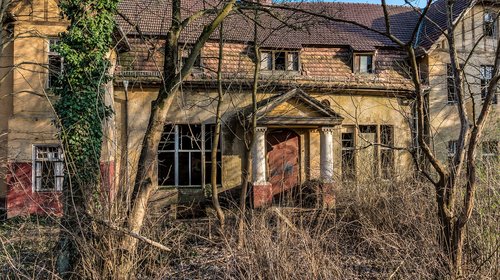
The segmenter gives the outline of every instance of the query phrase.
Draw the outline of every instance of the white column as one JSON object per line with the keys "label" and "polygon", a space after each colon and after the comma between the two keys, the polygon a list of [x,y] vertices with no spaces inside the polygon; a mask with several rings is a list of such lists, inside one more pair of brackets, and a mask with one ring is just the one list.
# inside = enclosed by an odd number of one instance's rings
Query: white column
{"label": "white column", "polygon": [[253,181],[254,185],[262,185],[267,183],[266,178],[266,142],[265,133],[267,129],[266,127],[257,127],[256,129],[255,142],[253,148],[252,155],[253,159],[252,161]]}
{"label": "white column", "polygon": [[321,127],[320,130],[320,174],[321,180],[325,183],[332,183],[334,177],[333,154],[333,137],[334,127]]}

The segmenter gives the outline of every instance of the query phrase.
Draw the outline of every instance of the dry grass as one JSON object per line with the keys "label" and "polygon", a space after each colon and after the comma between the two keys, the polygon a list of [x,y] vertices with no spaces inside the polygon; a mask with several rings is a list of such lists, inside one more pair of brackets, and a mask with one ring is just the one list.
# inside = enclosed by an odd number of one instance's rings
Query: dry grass
{"label": "dry grass", "polygon": [[[249,213],[244,247],[238,249],[235,222],[236,213],[227,209],[228,223],[225,232],[220,232],[212,213],[203,219],[172,221],[168,215],[150,218],[143,234],[171,248],[172,252],[165,252],[142,243],[135,257],[137,278],[142,279],[437,279],[446,278],[446,273],[442,268],[440,250],[436,240],[439,230],[435,216],[433,189],[428,184],[381,182],[376,184],[341,187],[337,192],[337,204],[334,210],[318,210],[287,207],[279,209],[279,213],[273,208]],[[54,250],[58,226],[56,220],[31,218],[11,220],[0,227],[0,274],[2,279],[57,279],[54,273]],[[498,252],[499,236],[499,200],[496,182],[483,182],[484,186],[478,194],[477,210],[468,229],[467,252],[466,257],[467,277],[474,279],[495,279],[499,272],[499,256]],[[107,240],[108,247],[91,248],[89,244],[84,249],[87,255],[95,258],[85,263],[87,274],[97,278],[104,259],[111,259],[116,249],[114,245],[119,234],[110,230],[103,235]]]}

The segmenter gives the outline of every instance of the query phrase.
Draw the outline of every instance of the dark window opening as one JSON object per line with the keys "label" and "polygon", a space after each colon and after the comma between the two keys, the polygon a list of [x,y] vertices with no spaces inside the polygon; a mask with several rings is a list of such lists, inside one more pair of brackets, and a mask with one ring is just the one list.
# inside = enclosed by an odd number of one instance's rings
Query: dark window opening
{"label": "dark window opening", "polygon": [[[181,50],[181,63],[180,67],[181,67],[186,64],[188,59],[191,54],[192,50],[190,47],[186,47]],[[195,61],[193,65],[194,68],[198,68],[202,67],[202,64],[200,55],[198,55],[195,60]]]}
{"label": "dark window opening", "polygon": [[347,133],[342,133],[342,180],[351,180],[355,179],[356,166],[355,163],[355,150],[354,133],[351,132]]}
{"label": "dark window opening", "polygon": [[47,88],[52,88],[60,86],[59,82],[59,78],[63,70],[63,59],[60,55],[55,49],[55,47],[59,41],[56,37],[55,39],[49,39],[48,54],[48,71]]}
{"label": "dark window opening", "polygon": [[458,98],[456,89],[455,84],[455,78],[453,69],[451,65],[452,64],[447,64],[447,92],[448,90],[447,100],[448,104],[453,104],[457,102],[458,102]]}
{"label": "dark window opening", "polygon": [[[158,184],[161,186],[200,186],[210,183],[212,162],[211,159],[211,151],[213,143],[213,137],[215,129],[215,125],[166,125],[161,140],[158,151]],[[217,184],[222,183],[221,152],[219,143],[217,154]]]}
{"label": "dark window opening", "polygon": [[490,11],[485,11],[484,15],[483,28],[484,36],[487,37],[495,38],[496,36],[496,27],[497,17],[494,12]]}
{"label": "dark window opening", "polygon": [[261,54],[261,70],[294,71],[299,71],[299,53],[296,51],[262,51]]}
{"label": "dark window opening", "polygon": [[381,164],[381,177],[385,179],[389,179],[393,176],[394,168],[394,149],[393,151],[394,143],[394,130],[392,126],[386,125],[381,125],[380,130],[381,136],[380,134],[381,144],[380,150]]}

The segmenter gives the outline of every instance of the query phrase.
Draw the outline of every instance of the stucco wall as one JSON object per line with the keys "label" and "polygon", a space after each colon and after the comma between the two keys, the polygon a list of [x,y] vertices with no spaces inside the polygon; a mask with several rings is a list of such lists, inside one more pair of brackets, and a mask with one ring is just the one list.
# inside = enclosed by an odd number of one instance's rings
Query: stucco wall
{"label": "stucco wall", "polygon": [[[483,18],[485,7],[477,5],[469,12],[457,26],[455,39],[460,63],[464,63],[473,49],[473,53],[464,69],[466,79],[465,84],[465,96],[467,113],[470,120],[477,117],[482,106],[481,96],[480,65],[493,65],[496,47],[496,38],[483,38]],[[448,153],[448,142],[458,138],[460,125],[458,110],[456,104],[448,104],[447,99],[447,65],[450,61],[447,42],[443,41],[437,44],[428,57],[430,94],[429,95],[429,104],[432,141],[431,146],[438,157],[442,160],[446,160]],[[500,117],[498,113],[499,104],[494,104],[483,135],[485,140],[496,139],[500,138],[499,125]],[[500,36],[500,29],[497,22],[496,36]],[[482,154],[479,148],[478,155]]]}

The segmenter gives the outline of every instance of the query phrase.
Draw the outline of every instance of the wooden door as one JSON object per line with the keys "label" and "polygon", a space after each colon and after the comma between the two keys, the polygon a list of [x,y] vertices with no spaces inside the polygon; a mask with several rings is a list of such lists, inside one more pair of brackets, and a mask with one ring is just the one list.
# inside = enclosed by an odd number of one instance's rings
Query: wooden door
{"label": "wooden door", "polygon": [[288,192],[299,183],[299,136],[294,132],[288,129],[279,129],[268,132],[267,136],[267,153],[269,182],[272,186],[272,194],[276,197],[280,197],[282,196],[277,194],[283,194]]}

